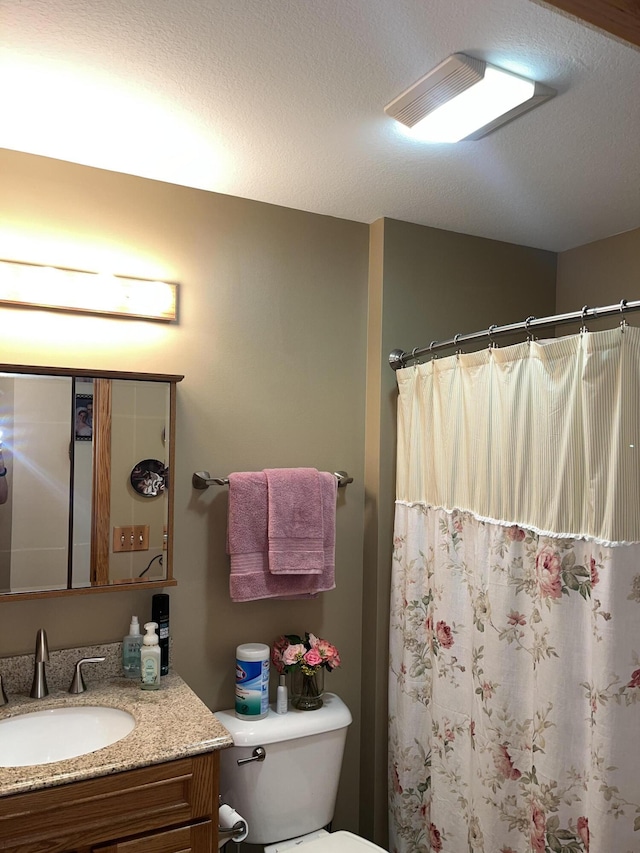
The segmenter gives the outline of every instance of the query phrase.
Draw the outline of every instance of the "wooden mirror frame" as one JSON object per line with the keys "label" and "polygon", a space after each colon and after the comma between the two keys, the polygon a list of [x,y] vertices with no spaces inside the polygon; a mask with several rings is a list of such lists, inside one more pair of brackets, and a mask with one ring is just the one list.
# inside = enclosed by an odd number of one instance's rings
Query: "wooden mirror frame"
{"label": "wooden mirror frame", "polygon": [[[176,384],[183,379],[184,375],[139,373],[133,372],[9,364],[0,364],[0,373],[92,379],[94,383],[94,410],[98,427],[94,433],[91,526],[91,585],[87,587],[0,593],[0,602],[108,592],[137,589],[153,589],[174,586],[178,583],[173,576],[174,488],[176,399]],[[111,520],[110,516],[111,456],[111,384],[109,380],[127,380],[168,383],[170,396],[169,405],[170,410],[167,508],[166,575],[164,579],[151,581],[134,579],[115,582],[109,581],[109,564]]]}

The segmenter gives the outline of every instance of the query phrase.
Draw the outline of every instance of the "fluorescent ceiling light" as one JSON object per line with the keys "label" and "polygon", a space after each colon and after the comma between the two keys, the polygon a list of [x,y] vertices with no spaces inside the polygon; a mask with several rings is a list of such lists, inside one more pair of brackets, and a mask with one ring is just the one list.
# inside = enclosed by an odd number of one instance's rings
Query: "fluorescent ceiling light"
{"label": "fluorescent ceiling light", "polygon": [[412,136],[431,142],[456,142],[465,139],[479,139],[504,124],[555,95],[555,90],[461,53],[457,53],[445,60],[387,105],[384,112],[413,130]]}
{"label": "fluorescent ceiling light", "polygon": [[0,302],[16,306],[45,308],[167,321],[175,320],[177,315],[177,285],[161,281],[154,281],[7,261],[0,261]]}

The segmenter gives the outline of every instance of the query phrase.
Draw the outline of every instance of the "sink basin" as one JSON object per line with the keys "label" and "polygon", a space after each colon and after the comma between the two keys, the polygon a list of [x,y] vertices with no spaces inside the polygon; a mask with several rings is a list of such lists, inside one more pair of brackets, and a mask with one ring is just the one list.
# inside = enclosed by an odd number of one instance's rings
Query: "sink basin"
{"label": "sink basin", "polygon": [[98,706],[72,706],[31,712],[0,720],[0,767],[19,767],[50,763],[94,752],[118,741],[131,732],[136,725],[132,715],[121,709]]}

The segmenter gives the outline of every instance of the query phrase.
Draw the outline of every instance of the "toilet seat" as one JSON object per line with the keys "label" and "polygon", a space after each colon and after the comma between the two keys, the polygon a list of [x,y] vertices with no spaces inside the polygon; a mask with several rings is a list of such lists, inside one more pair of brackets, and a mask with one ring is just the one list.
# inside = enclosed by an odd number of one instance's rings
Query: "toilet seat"
{"label": "toilet seat", "polygon": [[384,853],[383,849],[369,841],[347,831],[338,831],[333,833],[329,833],[320,837],[316,837],[308,841],[303,841],[294,848],[302,853],[365,853],[375,851],[379,853]]}
{"label": "toilet seat", "polygon": [[264,847],[263,853],[283,853],[283,851],[290,851],[293,853],[298,847],[307,845],[312,839],[328,837],[329,833],[324,829],[320,829],[310,833],[290,839],[270,844]]}

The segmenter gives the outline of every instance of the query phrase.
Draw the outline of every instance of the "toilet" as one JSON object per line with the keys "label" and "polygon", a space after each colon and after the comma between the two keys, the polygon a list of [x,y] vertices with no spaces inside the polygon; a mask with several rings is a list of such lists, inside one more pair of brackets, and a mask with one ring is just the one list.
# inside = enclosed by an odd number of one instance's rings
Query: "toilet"
{"label": "toilet", "polygon": [[[313,711],[290,710],[285,714],[277,714],[271,707],[266,718],[254,721],[237,719],[234,710],[220,711],[214,714],[233,737],[234,746],[220,751],[220,800],[230,805],[246,820],[248,827],[247,843],[264,846],[264,853],[298,850],[302,853],[380,853],[383,849],[347,831],[327,832],[325,828],[333,818],[347,730],[352,721],[350,711],[337,695],[325,692],[323,707]],[[251,760],[258,747],[264,749],[264,760]]]}

